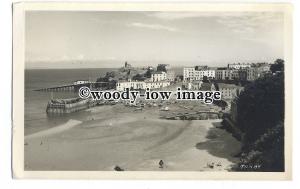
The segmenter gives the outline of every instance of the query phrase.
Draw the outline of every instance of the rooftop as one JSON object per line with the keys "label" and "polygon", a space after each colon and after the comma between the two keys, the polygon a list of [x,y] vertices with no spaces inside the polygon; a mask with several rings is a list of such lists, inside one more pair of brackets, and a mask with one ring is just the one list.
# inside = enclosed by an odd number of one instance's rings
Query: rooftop
{"label": "rooftop", "polygon": [[229,68],[225,67],[221,67],[217,68],[217,70],[227,70]]}
{"label": "rooftop", "polygon": [[161,71],[157,71],[152,74],[162,74],[166,72]]}

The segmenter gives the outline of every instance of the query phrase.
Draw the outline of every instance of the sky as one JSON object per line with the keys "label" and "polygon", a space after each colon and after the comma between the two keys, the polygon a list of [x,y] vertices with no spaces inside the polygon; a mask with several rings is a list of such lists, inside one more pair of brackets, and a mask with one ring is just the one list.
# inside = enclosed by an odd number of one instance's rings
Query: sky
{"label": "sky", "polygon": [[174,66],[189,66],[203,64],[211,66],[218,66],[236,62],[272,62],[277,58],[283,58],[284,42],[283,14],[279,12],[164,12],[103,12],[41,11],[26,12],[25,49],[26,68],[60,68],[103,67],[119,67],[126,61],[136,66],[154,65],[158,62],[167,62]]}

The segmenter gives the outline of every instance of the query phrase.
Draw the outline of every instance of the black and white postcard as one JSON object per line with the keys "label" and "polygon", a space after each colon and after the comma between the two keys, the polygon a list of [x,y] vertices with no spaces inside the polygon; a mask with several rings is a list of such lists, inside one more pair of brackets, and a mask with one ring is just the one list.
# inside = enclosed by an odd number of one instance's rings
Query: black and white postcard
{"label": "black and white postcard", "polygon": [[15,178],[37,178],[156,179],[261,179],[286,180],[291,178],[291,103],[291,72],[292,68],[291,51],[292,7],[288,4],[245,4],[147,3],[21,3],[13,5],[13,173]]}

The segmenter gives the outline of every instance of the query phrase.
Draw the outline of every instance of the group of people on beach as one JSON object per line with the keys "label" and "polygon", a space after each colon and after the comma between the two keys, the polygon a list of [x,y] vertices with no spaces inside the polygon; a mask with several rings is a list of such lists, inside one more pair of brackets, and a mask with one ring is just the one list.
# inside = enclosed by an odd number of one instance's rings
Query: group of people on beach
{"label": "group of people on beach", "polygon": [[[221,162],[216,163],[214,162],[210,162],[212,163],[207,163],[207,167],[213,169],[216,165],[216,167],[220,167],[222,166]],[[158,164],[159,164],[159,168],[161,169],[165,168],[165,164],[163,160],[160,160]],[[124,169],[117,165],[117,166],[114,167],[114,170],[117,171],[124,171]]]}

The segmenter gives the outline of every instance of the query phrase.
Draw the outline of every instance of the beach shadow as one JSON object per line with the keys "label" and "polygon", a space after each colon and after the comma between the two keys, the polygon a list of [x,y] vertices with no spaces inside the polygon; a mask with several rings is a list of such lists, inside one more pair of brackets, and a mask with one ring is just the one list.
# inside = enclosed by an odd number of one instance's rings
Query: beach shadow
{"label": "beach shadow", "polygon": [[200,150],[205,150],[212,155],[215,156],[222,158],[226,158],[228,160],[232,162],[236,162],[238,160],[234,156],[238,153],[240,152],[240,148],[241,148],[240,142],[235,139],[235,138],[231,136],[231,134],[226,131],[225,130],[214,127],[213,127],[209,129],[209,130],[206,137],[207,140],[203,142],[200,142],[196,144],[196,148]]}

